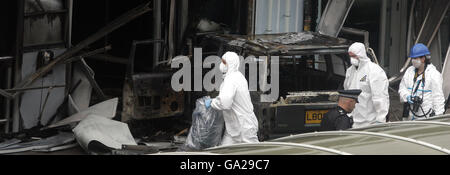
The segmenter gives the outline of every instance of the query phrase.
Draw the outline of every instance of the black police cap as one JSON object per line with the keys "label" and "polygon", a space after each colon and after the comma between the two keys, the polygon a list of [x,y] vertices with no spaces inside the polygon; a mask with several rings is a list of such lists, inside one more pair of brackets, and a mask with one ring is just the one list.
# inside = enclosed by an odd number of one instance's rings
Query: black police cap
{"label": "black police cap", "polygon": [[358,98],[362,91],[358,89],[353,89],[351,90],[339,90],[338,93],[339,91],[339,96],[342,97],[351,98],[356,100],[357,102],[358,100]]}

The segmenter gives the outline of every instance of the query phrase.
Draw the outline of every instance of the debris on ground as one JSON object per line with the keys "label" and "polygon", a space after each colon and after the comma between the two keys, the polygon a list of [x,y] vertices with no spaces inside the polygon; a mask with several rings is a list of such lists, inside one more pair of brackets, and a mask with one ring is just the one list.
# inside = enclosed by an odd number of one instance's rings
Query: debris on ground
{"label": "debris on ground", "polygon": [[[23,143],[19,142],[16,140],[13,141],[14,144],[10,144],[0,149],[0,154],[9,154],[22,152],[44,150],[63,145],[74,142],[75,141],[75,137],[73,133],[63,132],[62,132],[57,135],[50,137],[42,139],[37,139],[34,141],[27,142]],[[2,143],[1,145],[7,145],[3,143]]]}
{"label": "debris on ground", "polygon": [[291,44],[295,44],[301,42],[310,40],[314,38],[314,35],[307,33],[289,33],[285,35],[279,37],[272,41],[274,42],[288,45]]}
{"label": "debris on ground", "polygon": [[306,91],[302,92],[289,92],[285,99],[279,101],[285,104],[305,103],[310,103],[329,102],[337,102],[339,97],[339,96],[338,92],[334,91],[325,91],[319,92]]}
{"label": "debris on ground", "polygon": [[101,116],[107,118],[114,118],[116,115],[117,108],[118,102],[118,98],[115,98],[108,100],[90,107],[87,109],[71,116],[47,127],[45,128],[54,128],[63,126],[82,121],[84,119],[89,115],[94,115]]}
{"label": "debris on ground", "polygon": [[116,149],[122,149],[122,145],[137,145],[129,129],[127,124],[109,119],[104,117],[91,114],[81,121],[73,130],[74,133],[78,142],[81,146],[86,152],[94,154],[99,153],[108,153],[112,150]]}

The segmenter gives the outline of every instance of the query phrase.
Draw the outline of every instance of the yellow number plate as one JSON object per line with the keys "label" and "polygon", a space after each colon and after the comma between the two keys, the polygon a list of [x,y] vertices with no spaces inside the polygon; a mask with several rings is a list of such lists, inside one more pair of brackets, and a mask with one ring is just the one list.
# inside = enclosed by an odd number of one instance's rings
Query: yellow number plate
{"label": "yellow number plate", "polygon": [[330,110],[312,110],[310,111],[306,111],[305,120],[305,124],[320,124],[324,115]]}

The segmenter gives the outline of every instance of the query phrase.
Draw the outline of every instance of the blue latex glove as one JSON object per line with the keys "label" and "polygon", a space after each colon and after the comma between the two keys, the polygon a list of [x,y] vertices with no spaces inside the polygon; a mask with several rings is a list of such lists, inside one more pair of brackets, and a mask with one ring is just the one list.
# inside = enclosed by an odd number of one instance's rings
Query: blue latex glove
{"label": "blue latex glove", "polygon": [[411,100],[411,96],[410,94],[407,98],[407,102],[410,104],[411,104],[415,103]]}
{"label": "blue latex glove", "polygon": [[210,99],[206,99],[205,102],[206,109],[209,109],[211,106],[212,100]]}

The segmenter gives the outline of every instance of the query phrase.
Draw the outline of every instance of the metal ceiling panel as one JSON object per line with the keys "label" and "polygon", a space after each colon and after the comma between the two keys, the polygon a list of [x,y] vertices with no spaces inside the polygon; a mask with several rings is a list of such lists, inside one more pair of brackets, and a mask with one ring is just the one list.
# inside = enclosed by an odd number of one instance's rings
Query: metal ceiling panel
{"label": "metal ceiling panel", "polygon": [[329,35],[327,36],[337,37],[344,24],[348,14],[355,0],[329,0],[319,24],[318,31],[320,34]]}

